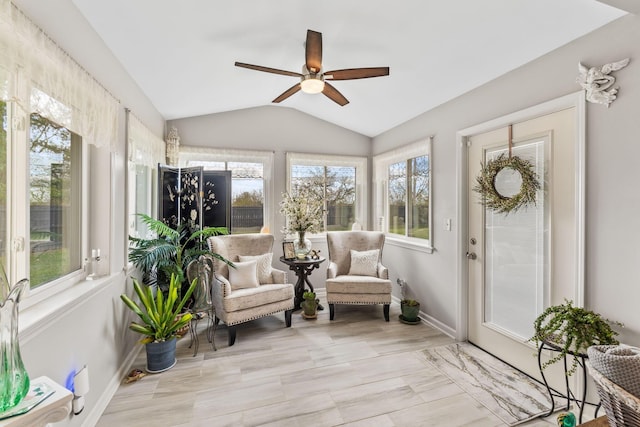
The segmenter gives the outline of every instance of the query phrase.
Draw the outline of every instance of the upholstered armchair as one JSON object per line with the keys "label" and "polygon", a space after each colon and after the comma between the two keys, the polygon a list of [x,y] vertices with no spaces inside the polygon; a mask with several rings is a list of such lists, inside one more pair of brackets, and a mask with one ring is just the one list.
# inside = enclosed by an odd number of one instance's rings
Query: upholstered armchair
{"label": "upholstered armchair", "polygon": [[294,306],[294,286],[286,282],[286,272],[271,267],[274,236],[270,234],[237,234],[211,237],[207,239],[209,249],[234,263],[234,268],[219,260],[214,260],[214,276],[212,288],[212,301],[214,308],[216,325],[221,320],[227,325],[229,333],[229,347],[234,344],[236,336],[235,325],[284,311],[286,327],[291,327],[291,316]]}
{"label": "upholstered armchair", "polygon": [[372,231],[339,231],[327,233],[328,254],[329,262],[327,270],[326,295],[330,310],[330,319],[334,320],[335,304],[383,304],[385,321],[389,321],[389,308],[391,301],[392,286],[388,276],[388,269],[381,264],[383,246],[385,237],[383,233]]}

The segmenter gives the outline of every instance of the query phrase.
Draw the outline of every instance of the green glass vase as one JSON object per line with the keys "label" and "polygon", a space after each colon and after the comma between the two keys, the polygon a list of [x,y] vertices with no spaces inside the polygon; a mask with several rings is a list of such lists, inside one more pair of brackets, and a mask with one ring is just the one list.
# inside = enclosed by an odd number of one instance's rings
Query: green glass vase
{"label": "green glass vase", "polygon": [[14,407],[22,400],[29,390],[30,382],[21,358],[18,340],[18,306],[21,294],[30,282],[25,278],[12,288],[9,288],[6,278],[2,277],[0,285],[1,289],[0,296],[0,413]]}

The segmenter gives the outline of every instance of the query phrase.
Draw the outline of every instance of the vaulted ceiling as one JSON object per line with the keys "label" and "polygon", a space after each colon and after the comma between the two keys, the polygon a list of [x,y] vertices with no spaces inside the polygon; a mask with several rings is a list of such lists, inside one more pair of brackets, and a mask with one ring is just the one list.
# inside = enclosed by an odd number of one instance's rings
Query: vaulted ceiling
{"label": "vaulted ceiling", "polygon": [[[326,70],[362,67],[390,66],[390,76],[331,83],[351,102],[342,107],[324,96],[298,92],[276,106],[293,108],[367,136],[375,136],[571,41],[623,15],[623,11],[595,0],[408,0],[400,2],[361,0],[310,2],[295,0],[241,0],[222,2],[207,0],[72,0],[163,116],[168,120],[266,105],[300,79],[235,67],[237,61],[300,73],[304,60],[304,43],[308,28],[320,32],[323,37],[323,65]],[[623,0],[605,0],[614,4]]]}

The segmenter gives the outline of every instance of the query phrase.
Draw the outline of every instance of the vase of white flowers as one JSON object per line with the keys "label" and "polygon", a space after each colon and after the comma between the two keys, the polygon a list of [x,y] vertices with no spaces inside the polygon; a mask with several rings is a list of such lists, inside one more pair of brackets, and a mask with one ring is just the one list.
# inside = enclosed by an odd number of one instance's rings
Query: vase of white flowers
{"label": "vase of white flowers", "polygon": [[322,230],[323,218],[323,204],[321,199],[313,195],[312,191],[305,187],[295,189],[296,191],[283,194],[280,211],[286,218],[285,226],[282,231],[288,235],[295,235],[294,244],[294,250],[297,258],[305,258],[311,250],[311,242],[307,237],[307,233],[314,233]]}
{"label": "vase of white flowers", "polygon": [[302,259],[306,258],[310,252],[312,247],[312,243],[309,239],[305,237],[307,232],[303,231],[299,231],[297,236],[294,241],[294,252],[297,258]]}

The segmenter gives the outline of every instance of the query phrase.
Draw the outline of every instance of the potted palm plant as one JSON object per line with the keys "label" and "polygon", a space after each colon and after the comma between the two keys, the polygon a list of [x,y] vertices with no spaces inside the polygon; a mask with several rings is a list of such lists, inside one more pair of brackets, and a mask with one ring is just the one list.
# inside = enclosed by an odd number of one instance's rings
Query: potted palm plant
{"label": "potted palm plant", "polygon": [[180,295],[185,281],[185,275],[186,269],[190,262],[205,254],[210,255],[230,265],[233,265],[223,257],[208,250],[205,242],[208,237],[227,233],[227,229],[223,227],[206,227],[192,232],[187,223],[180,224],[175,230],[161,221],[144,214],[138,214],[151,232],[158,237],[148,238],[139,238],[128,236],[131,244],[128,259],[143,272],[143,279],[147,285],[153,286],[158,285],[162,291],[166,293],[168,279],[174,274],[177,278],[178,282],[181,286],[178,290]]}
{"label": "potted palm plant", "polygon": [[140,319],[142,323],[132,322],[128,328],[145,336],[140,342],[146,344],[147,362],[147,371],[151,373],[162,372],[169,369],[175,365],[176,339],[179,330],[188,325],[192,317],[191,313],[185,313],[179,316],[185,304],[190,297],[197,283],[195,278],[181,299],[178,298],[179,279],[174,273],[171,277],[166,299],[163,292],[157,292],[154,298],[151,288],[140,284],[137,280],[133,278],[133,287],[141,303],[137,303],[128,296],[122,293],[121,299]]}

